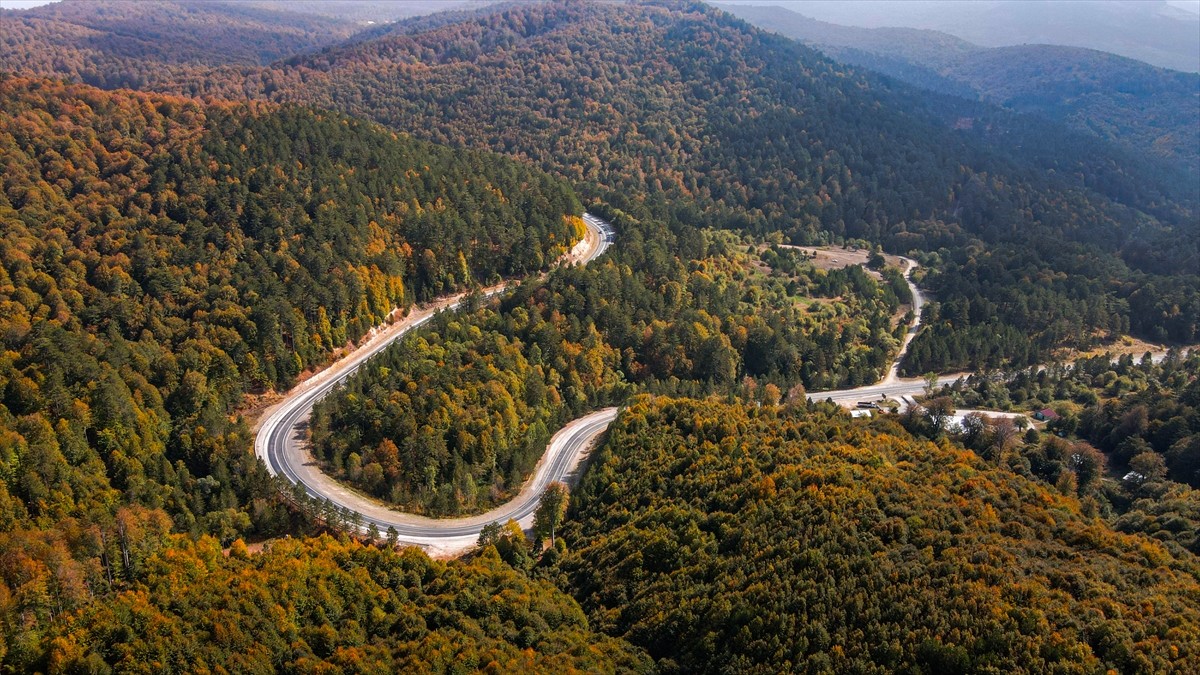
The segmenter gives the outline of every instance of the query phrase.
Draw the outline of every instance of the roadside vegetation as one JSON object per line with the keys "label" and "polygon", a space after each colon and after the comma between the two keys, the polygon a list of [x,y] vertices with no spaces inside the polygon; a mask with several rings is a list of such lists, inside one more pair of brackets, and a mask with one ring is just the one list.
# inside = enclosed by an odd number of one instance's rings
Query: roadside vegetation
{"label": "roadside vegetation", "polygon": [[33,648],[56,621],[109,594],[133,589],[143,577],[147,557],[170,532],[212,536],[223,546],[242,536],[308,532],[310,524],[288,507],[251,450],[252,433],[238,412],[246,394],[286,388],[387,318],[396,307],[505,275],[522,275],[544,268],[574,242],[579,205],[567,184],[507,158],[449,149],[399,136],[370,123],[293,107],[219,104],[0,75],[0,351],[0,643]]}
{"label": "roadside vegetation", "polygon": [[[828,388],[873,382],[885,373],[906,325],[893,320],[908,289],[895,270],[880,284],[858,265],[829,271],[816,269],[793,249],[749,247],[728,232],[685,230],[677,237],[660,224],[613,213],[620,240],[607,256],[586,266],[555,270],[544,280],[529,281],[497,303],[442,316],[393,345],[316,406],[311,427],[315,453],[335,475],[404,509],[440,515],[480,511],[512,498],[534,466],[552,434],[566,422],[593,409],[623,402],[636,391],[747,395],[771,403],[802,397],[806,388]],[[671,254],[683,247],[691,256]]]}
{"label": "roadside vegetation", "polygon": [[1010,435],[1004,445],[1014,452],[1002,453],[996,446],[993,426],[984,423],[972,432],[956,434],[963,443],[1022,474],[1037,477],[1083,499],[1090,512],[1108,517],[1120,531],[1144,532],[1172,546],[1200,555],[1200,461],[1200,351],[1184,355],[1174,351],[1158,362],[1148,358],[1098,356],[1064,364],[1009,373],[978,374],[942,389],[936,399],[960,407],[1049,412],[1047,420],[1018,435]]}

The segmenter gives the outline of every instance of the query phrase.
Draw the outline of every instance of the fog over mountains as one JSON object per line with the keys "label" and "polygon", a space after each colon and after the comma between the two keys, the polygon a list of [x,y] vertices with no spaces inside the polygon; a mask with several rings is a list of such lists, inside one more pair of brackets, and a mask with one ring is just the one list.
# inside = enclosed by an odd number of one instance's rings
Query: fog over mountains
{"label": "fog over mountains", "polygon": [[1090,48],[1138,59],[1157,66],[1190,72],[1200,71],[1200,13],[1186,9],[1191,5],[1162,0],[1106,1],[947,0],[943,1],[909,0],[905,1],[865,0],[847,3],[834,0],[808,0],[801,2],[782,0],[736,0],[727,4],[781,6],[822,21],[867,28],[902,27],[942,31],[982,46],[994,47],[1027,44],[1049,44]]}
{"label": "fog over mountains", "polygon": [[1179,161],[1195,174],[1200,168],[1200,75],[1156,67],[1134,59],[1088,48],[1044,44],[986,47],[938,30],[896,27],[867,28],[820,21],[796,12],[809,7],[792,3],[787,6],[734,4],[719,6],[757,26],[800,41],[841,62],[874,70],[930,91],[966,98],[983,100],[1061,122],[1074,129],[1120,143],[1138,152]]}

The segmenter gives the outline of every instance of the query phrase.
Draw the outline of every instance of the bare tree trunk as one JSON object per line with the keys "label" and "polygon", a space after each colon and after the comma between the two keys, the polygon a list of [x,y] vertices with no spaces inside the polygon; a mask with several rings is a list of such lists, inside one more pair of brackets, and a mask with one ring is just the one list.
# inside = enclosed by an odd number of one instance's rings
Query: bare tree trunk
{"label": "bare tree trunk", "polygon": [[111,593],[113,586],[113,577],[110,558],[108,553],[107,544],[107,537],[103,527],[98,527],[102,546],[101,555],[101,561],[106,573],[108,585],[108,589]]}

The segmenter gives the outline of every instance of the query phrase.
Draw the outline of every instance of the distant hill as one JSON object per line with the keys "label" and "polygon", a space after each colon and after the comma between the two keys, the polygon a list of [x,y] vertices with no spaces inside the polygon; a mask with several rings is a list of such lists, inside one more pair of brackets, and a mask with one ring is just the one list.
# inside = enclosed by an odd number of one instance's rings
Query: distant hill
{"label": "distant hill", "polygon": [[1156,66],[1194,73],[1200,71],[1200,15],[1170,5],[1164,0],[1041,0],[1020,2],[1009,0],[868,0],[806,0],[802,3],[785,0],[737,0],[743,4],[791,6],[812,18],[845,26],[876,28],[888,26],[938,30],[979,45],[991,47],[1031,44],[1050,44],[1102,50],[1142,61]]}
{"label": "distant hill", "polygon": [[491,4],[498,0],[304,0],[300,2],[293,0],[240,0],[242,3],[275,11],[296,12],[361,23],[376,23],[391,22],[412,17],[452,10],[464,10]]}
{"label": "distant hill", "polygon": [[724,9],[757,26],[800,40],[843,62],[869,68],[932,91],[987,100],[1021,112],[1034,113],[1153,155],[1181,160],[1195,172],[1200,164],[1200,75],[1169,70],[1108,53],[1083,48],[1042,45],[985,48],[941,32],[906,28],[859,28],[818,21],[779,6],[720,5]]}
{"label": "distant hill", "polygon": [[1126,332],[1186,344],[1200,339],[1192,323],[1164,324],[1162,317],[1200,307],[1199,182],[1176,164],[1058,124],[982,102],[941,95],[837,63],[792,40],[760,30],[708,5],[676,2],[663,4],[555,3],[496,5],[477,12],[452,12],[371,27],[336,45],[262,65],[231,63],[140,71],[156,78],[145,87],[190,96],[303,103],[362,116],[433,142],[495,150],[528,161],[573,182],[585,198],[668,223],[782,234],[796,244],[865,239],[899,252],[935,251],[925,283],[947,307],[944,321],[918,337],[910,354],[909,372],[1036,364],[1059,346],[1086,347]]}
{"label": "distant hill", "polygon": [[[1039,362],[1056,346],[1087,343],[1125,332],[1148,335],[1162,327],[1161,312],[1200,306],[1197,182],[1178,166],[1057,124],[981,102],[936,94],[834,62],[790,39],[753,28],[728,14],[701,4],[546,3],[490,7],[478,13],[452,13],[377,27],[342,44],[266,66],[227,66],[192,73],[164,86],[171,92],[200,97],[259,98],[339,109],[439,143],[492,149],[529,161],[572,181],[586,200],[598,199],[624,211],[679,224],[782,233],[796,244],[864,238],[899,252],[940,250],[925,284],[954,310],[913,345],[916,372]],[[1154,339],[1192,342],[1196,331],[1186,324]],[[1135,306],[1125,299],[1139,287],[1153,291]]]}
{"label": "distant hill", "polygon": [[133,2],[118,0],[65,0],[33,9],[0,11],[0,69],[29,75],[65,77],[95,86],[141,88],[190,68],[226,65],[257,65],[343,41],[361,27],[349,21],[288,11],[282,5],[277,8],[230,2],[181,2],[157,0]]}

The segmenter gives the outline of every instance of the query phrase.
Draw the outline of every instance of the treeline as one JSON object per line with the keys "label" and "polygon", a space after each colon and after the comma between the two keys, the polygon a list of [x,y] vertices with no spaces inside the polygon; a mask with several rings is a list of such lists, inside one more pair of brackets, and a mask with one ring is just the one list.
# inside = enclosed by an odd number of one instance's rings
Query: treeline
{"label": "treeline", "polygon": [[[79,608],[47,622],[45,609],[4,625],[6,640],[0,640],[0,658],[8,669],[29,672],[99,672],[143,670],[165,673],[206,671],[435,672],[649,672],[653,666],[644,653],[625,642],[592,632],[577,602],[545,581],[533,581],[500,561],[493,550],[469,561],[435,562],[414,548],[401,551],[323,537],[303,540],[277,539],[255,554],[239,539],[224,555],[216,539],[171,536],[158,539],[142,560],[142,571],[133,582],[99,602],[87,596],[82,580],[97,581],[98,561],[73,562],[67,554],[50,559],[58,569],[29,568],[28,576],[64,577],[76,583],[55,586],[57,606]],[[47,533],[39,546],[63,548],[63,541]],[[8,554],[5,569],[25,560]]]}
{"label": "treeline", "polygon": [[382,353],[315,408],[311,427],[315,453],[334,473],[370,493],[410,509],[440,514],[477,510],[509,499],[535,465],[552,433],[570,419],[596,407],[623,402],[632,391],[750,393],[770,402],[803,396],[803,388],[825,388],[874,382],[885,372],[905,327],[893,318],[900,306],[894,286],[879,284],[860,267],[819,271],[790,249],[748,247],[726,232],[685,230],[676,235],[654,220],[643,221],[615,212],[619,241],[607,257],[583,267],[556,270],[546,279],[526,283],[494,305],[440,318]]}
{"label": "treeline", "polygon": [[[1081,257],[1069,274],[1050,274],[1042,267],[1033,242],[1026,251],[1011,250],[1007,256],[991,251],[941,249],[938,254],[922,258],[934,271],[924,277],[921,284],[934,292],[935,300],[925,306],[921,331],[913,341],[902,365],[903,374],[914,376],[937,370],[957,371],[1023,367],[1047,362],[1055,348],[1067,343],[1086,350],[1111,337],[1130,332],[1130,303],[1106,293],[1106,280],[1123,276],[1124,269],[1111,260],[1091,258],[1085,263]],[[1192,339],[1195,329],[1191,326],[1176,337],[1181,340]],[[1139,315],[1153,309],[1138,306]],[[1155,330],[1156,337],[1166,338],[1165,333]],[[1167,324],[1156,322],[1163,329]]]}
{"label": "treeline", "polygon": [[[1143,365],[1146,385],[1141,390],[1110,398],[1106,396],[1079,412],[1076,432],[1102,449],[1120,466],[1130,466],[1142,479],[1169,477],[1200,488],[1200,355],[1194,355],[1186,361],[1178,358],[1159,364]],[[1122,375],[1111,368],[1093,377],[1093,386],[1102,386],[1105,381],[1121,382]],[[1138,457],[1150,452],[1156,459],[1138,463]],[[1073,416],[1069,414],[1062,422],[1065,427],[1073,426]],[[1087,378],[1086,367],[1076,377]],[[1121,370],[1134,370],[1127,361]]]}
{"label": "treeline", "polygon": [[180,98],[104,92],[80,85],[0,77],[0,172],[0,521],[4,528],[53,528],[74,517],[113,537],[114,515],[124,504],[164,509],[177,531],[212,534],[227,542],[241,533],[282,531],[291,526],[264,471],[249,451],[251,434],[237,412],[245,393],[284,388],[389,317],[395,307],[505,275],[520,275],[549,265],[578,236],[569,217],[580,208],[568,185],[506,158],[434,147],[343,116],[264,106],[206,106]]}
{"label": "treeline", "polygon": [[[1086,248],[1060,243],[1055,244],[1069,261],[1058,274],[1044,268],[1040,260],[1045,243],[1032,236],[1026,244],[1007,248],[1005,252],[940,248],[936,254],[921,257],[933,270],[922,282],[939,301],[926,305],[922,332],[914,339],[902,368],[907,375],[919,375],[932,370],[948,371],[1022,368],[1052,360],[1057,347],[1067,345],[1085,351],[1111,343],[1115,336],[1133,333],[1161,343],[1193,344],[1200,340],[1200,276],[1194,272],[1168,277],[1133,273],[1117,260],[1089,254]],[[1175,246],[1174,242],[1162,241],[1161,247]],[[1110,291],[1116,282],[1119,292]],[[1191,242],[1179,242],[1186,249]]]}
{"label": "treeline", "polygon": [[1200,611],[1194,556],[1178,556],[1146,537],[1119,533],[1085,512],[1079,501],[952,446],[914,439],[889,418],[862,423],[821,407],[780,407],[643,396],[623,411],[572,498],[571,514],[561,534],[570,549],[558,566],[597,629],[646,648],[662,672],[884,671],[958,673],[994,670],[1011,672],[1092,671],[1187,672],[1200,665]]}

